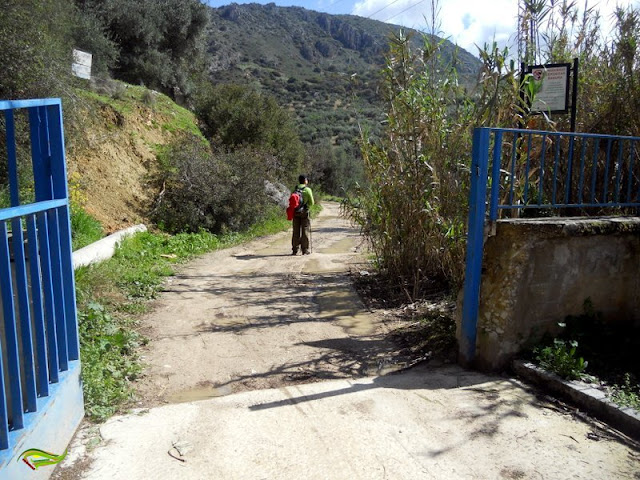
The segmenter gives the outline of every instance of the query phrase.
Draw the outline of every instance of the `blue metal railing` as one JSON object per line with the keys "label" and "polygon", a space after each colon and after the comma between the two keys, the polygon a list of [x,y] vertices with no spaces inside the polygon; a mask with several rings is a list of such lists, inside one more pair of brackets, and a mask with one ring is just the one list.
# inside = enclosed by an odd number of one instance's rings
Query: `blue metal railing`
{"label": "blue metal railing", "polygon": [[[79,351],[67,184],[61,103],[59,99],[0,102],[0,109],[4,114],[4,131],[0,131],[0,141],[4,140],[6,167],[6,177],[0,186],[7,189],[9,207],[0,210],[0,284],[3,321],[0,327],[0,452],[11,447],[12,434],[21,430],[29,423],[29,416],[37,412],[49,396],[51,385],[59,382],[61,373],[69,369],[69,361],[79,360]],[[33,191],[33,202],[20,204],[25,192]],[[32,176],[26,175],[20,168],[28,164],[30,159]],[[20,141],[28,135],[30,142]],[[17,136],[16,131],[25,133]]]}
{"label": "blue metal railing", "polygon": [[475,355],[475,344],[485,229],[486,221],[495,222],[504,211],[511,211],[513,215],[544,216],[564,213],[562,208],[572,212],[620,214],[626,209],[640,208],[640,138],[606,135],[493,128],[478,128],[474,130],[472,155],[468,234],[462,319],[462,333],[460,351],[464,361],[471,362]]}

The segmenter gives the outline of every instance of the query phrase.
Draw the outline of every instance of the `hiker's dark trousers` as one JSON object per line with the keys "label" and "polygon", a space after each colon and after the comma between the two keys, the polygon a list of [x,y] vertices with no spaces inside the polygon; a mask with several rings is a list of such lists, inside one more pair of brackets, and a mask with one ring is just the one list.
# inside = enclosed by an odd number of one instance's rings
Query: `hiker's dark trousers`
{"label": "hiker's dark trousers", "polygon": [[299,247],[301,247],[303,253],[310,252],[311,246],[311,226],[310,217],[308,212],[303,212],[294,214],[293,223],[292,249],[295,254],[297,252]]}

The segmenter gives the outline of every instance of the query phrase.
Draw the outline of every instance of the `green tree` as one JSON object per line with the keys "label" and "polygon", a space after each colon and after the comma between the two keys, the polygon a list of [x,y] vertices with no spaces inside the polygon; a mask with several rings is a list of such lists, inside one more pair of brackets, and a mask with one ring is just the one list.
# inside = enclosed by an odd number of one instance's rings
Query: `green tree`
{"label": "green tree", "polygon": [[198,138],[186,138],[170,146],[161,156],[163,166],[157,180],[162,189],[152,215],[153,219],[165,230],[172,233],[183,232],[197,232],[202,229],[215,233],[244,230],[264,217],[271,204],[264,187],[264,181],[271,179],[269,172],[275,160],[273,156],[246,148],[239,148],[232,152],[214,152]]}
{"label": "green tree", "polygon": [[96,16],[100,25],[104,25],[107,31],[107,38],[113,38],[119,50],[119,59],[113,70],[116,77],[127,82],[135,84],[142,83],[148,87],[160,90],[174,98],[194,95],[194,86],[204,69],[204,34],[209,20],[207,7],[198,0],[76,0],[81,11]]}
{"label": "green tree", "polygon": [[274,98],[259,93],[247,86],[225,84],[208,88],[198,100],[197,113],[202,123],[205,135],[215,144],[224,146],[233,150],[241,146],[246,145],[273,155],[279,160],[275,168],[274,177],[289,181],[296,178],[302,165],[304,149],[289,114],[277,104]]}
{"label": "green tree", "polygon": [[73,4],[65,0],[0,0],[0,64],[2,68],[0,75],[0,99],[18,99],[57,96],[62,96],[67,90],[71,76],[72,50],[72,26],[74,15]]}
{"label": "green tree", "polygon": [[117,63],[119,56],[119,49],[117,43],[113,40],[108,28],[96,7],[89,4],[83,5],[84,2],[78,1],[79,8],[76,10],[73,32],[74,47],[92,54],[92,75],[103,76],[108,76]]}

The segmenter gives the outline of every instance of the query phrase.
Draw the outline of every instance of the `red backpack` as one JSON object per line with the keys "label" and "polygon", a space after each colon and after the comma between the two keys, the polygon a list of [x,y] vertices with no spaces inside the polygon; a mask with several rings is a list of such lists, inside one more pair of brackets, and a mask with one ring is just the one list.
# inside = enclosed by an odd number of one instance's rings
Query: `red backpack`
{"label": "red backpack", "polygon": [[298,186],[291,194],[289,198],[289,206],[287,209],[287,214],[288,220],[292,220],[295,213],[299,213],[305,210],[305,206],[303,196],[303,187],[302,189]]}

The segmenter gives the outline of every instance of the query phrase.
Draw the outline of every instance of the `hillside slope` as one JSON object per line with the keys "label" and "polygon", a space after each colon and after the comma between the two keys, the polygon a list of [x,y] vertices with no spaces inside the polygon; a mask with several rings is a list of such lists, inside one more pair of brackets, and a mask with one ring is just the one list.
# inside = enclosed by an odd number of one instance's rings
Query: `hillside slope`
{"label": "hillside slope", "polygon": [[[333,144],[350,144],[358,135],[358,122],[375,133],[383,119],[382,101],[378,93],[379,71],[383,68],[389,37],[402,27],[351,15],[331,15],[297,7],[278,7],[273,4],[234,4],[211,10],[211,23],[209,31],[209,75],[214,82],[245,83],[276,97],[281,105],[288,107],[298,121],[302,140],[307,143],[316,143],[329,138]],[[449,63],[455,55],[458,73],[470,83],[481,66],[480,61],[464,50],[458,50],[450,41],[444,41],[441,47],[443,60]],[[421,45],[422,40],[419,32],[402,28],[407,33],[412,33],[415,46]]]}
{"label": "hillside slope", "polygon": [[168,97],[146,89],[117,82],[113,92],[104,91],[100,94],[90,90],[78,90],[75,99],[75,115],[67,125],[67,160],[69,177],[76,181],[85,198],[85,210],[101,222],[106,233],[138,223],[145,223],[157,191],[150,182],[150,176],[157,166],[157,153],[160,148],[186,132],[200,136],[193,113],[172,102]]}

